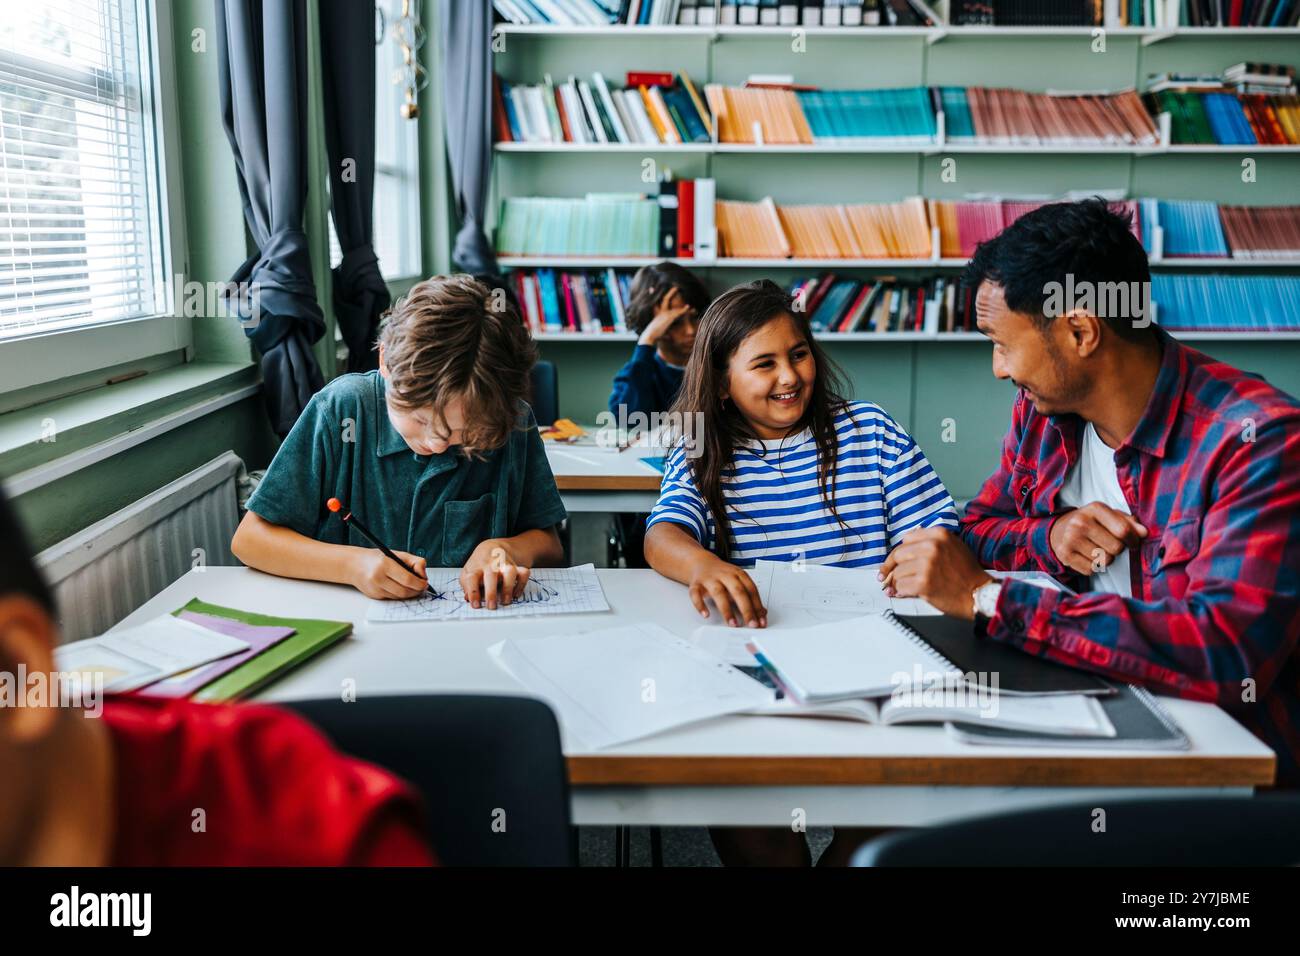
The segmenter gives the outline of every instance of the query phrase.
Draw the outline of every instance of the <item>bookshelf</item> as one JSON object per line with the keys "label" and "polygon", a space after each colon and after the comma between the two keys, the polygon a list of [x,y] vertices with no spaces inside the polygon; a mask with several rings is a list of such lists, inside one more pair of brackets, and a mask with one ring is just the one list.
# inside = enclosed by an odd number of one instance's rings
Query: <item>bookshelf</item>
{"label": "bookshelf", "polygon": [[[921,38],[931,45],[946,41],[978,40],[990,38],[1030,40],[1065,37],[1092,37],[1098,27],[972,26],[900,27],[861,26],[857,27],[791,27],[742,25],[692,26],[558,26],[498,24],[494,32],[502,36],[541,37],[572,36],[629,39],[664,37],[678,39],[694,38],[714,42],[731,38],[762,37],[789,37],[795,30],[810,37],[852,40],[897,40]],[[1248,37],[1300,38],[1300,27],[1181,27],[1177,28],[1119,27],[1104,30],[1108,37],[1138,39],[1144,46],[1180,39],[1234,39]]]}
{"label": "bookshelf", "polygon": [[[751,73],[790,73],[800,82],[831,88],[940,85],[1100,91],[1139,86],[1150,72],[1219,72],[1239,60],[1300,64],[1300,28],[1124,28],[1105,31],[1106,52],[1092,52],[1093,29],[1035,27],[805,28],[803,53],[792,50],[792,27],[563,27],[502,25],[497,28],[495,68],[508,81],[526,83],[599,71],[614,80],[632,69],[686,71],[699,88],[708,82],[740,85]],[[958,200],[977,195],[1059,195],[1078,190],[1113,190],[1134,197],[1211,200],[1232,205],[1300,205],[1300,148],[1219,146],[1069,147],[1033,148],[935,143],[886,146],[760,146],[736,144],[645,145],[499,144],[494,152],[488,235],[506,196],[579,196],[586,192],[654,192],[642,176],[646,160],[680,178],[713,177],[719,198],[754,201],[770,195],[779,203],[886,202],[913,195]],[[866,333],[819,335],[831,357],[846,373],[855,396],[880,402],[915,436],[955,497],[970,497],[994,467],[1015,390],[990,375],[991,349],[979,333]],[[631,349],[632,333],[539,333],[541,352],[558,365],[562,415],[586,421],[605,406],[612,377]],[[699,273],[716,293],[735,283],[769,275],[779,282],[829,268],[861,274],[953,275],[964,259],[863,260],[761,259],[675,260]],[[1216,332],[1178,333],[1180,339],[1300,395],[1300,332]],[[1247,260],[1167,258],[1153,261],[1153,270],[1295,275],[1300,259]],[[502,268],[639,268],[655,258],[501,257]],[[1255,182],[1242,181],[1242,159],[1254,159]],[[940,164],[956,159],[956,181],[946,181]],[[946,441],[945,420],[956,419],[959,441]]]}

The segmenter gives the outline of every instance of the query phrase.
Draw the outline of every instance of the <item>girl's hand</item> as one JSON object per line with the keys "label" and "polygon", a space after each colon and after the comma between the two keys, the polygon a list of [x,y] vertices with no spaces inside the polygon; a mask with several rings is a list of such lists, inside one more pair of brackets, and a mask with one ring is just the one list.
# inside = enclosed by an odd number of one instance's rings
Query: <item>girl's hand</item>
{"label": "girl's hand", "polygon": [[467,602],[476,610],[485,604],[490,609],[496,609],[499,601],[502,605],[509,605],[522,594],[530,576],[530,568],[520,564],[510,545],[501,539],[487,539],[475,548],[462,570],[459,580]]}
{"label": "girl's hand", "polygon": [[425,559],[409,553],[398,551],[393,552],[415,570],[416,574],[411,574],[377,549],[357,547],[351,561],[351,584],[367,596],[376,599],[409,599],[417,597],[425,591],[428,585]]}
{"label": "girl's hand", "polygon": [[675,287],[667,292],[656,308],[654,317],[643,331],[638,340],[639,345],[655,345],[679,319],[694,312],[693,308],[682,300]]}
{"label": "girl's hand", "polygon": [[692,574],[688,583],[688,591],[691,601],[703,617],[709,617],[706,598],[711,600],[729,626],[736,627],[743,621],[748,627],[766,627],[766,614],[756,585],[745,571],[709,553]]}

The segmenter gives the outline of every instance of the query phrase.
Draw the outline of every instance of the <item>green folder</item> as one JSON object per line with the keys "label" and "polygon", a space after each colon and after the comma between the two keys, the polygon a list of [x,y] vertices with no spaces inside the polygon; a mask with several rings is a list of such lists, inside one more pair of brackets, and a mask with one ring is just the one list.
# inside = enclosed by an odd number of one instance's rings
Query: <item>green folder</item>
{"label": "green folder", "polygon": [[192,699],[199,701],[227,701],[249,696],[297,666],[350,634],[352,630],[352,623],[315,619],[294,619],[269,616],[205,603],[196,598],[174,613],[188,611],[221,617],[257,626],[292,627],[295,633],[206,685],[194,694]]}

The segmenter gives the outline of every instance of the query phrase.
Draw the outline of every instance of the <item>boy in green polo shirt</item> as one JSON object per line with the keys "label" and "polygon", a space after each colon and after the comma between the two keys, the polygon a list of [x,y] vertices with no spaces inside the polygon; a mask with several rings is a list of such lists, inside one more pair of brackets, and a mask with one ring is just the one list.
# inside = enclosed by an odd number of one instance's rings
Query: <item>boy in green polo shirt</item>
{"label": "boy in green polo shirt", "polygon": [[[410,599],[426,589],[425,567],[464,567],[459,580],[472,607],[506,605],[521,594],[532,567],[558,564],[564,555],[555,527],[566,515],[531,411],[523,400],[537,351],[514,307],[469,275],[438,276],[415,285],[392,310],[379,336],[379,371],[341,376],[314,396],[275,456],[232,540],[232,552],[246,565],[277,575],[349,584],[373,598]],[[408,573],[326,508],[329,498],[337,498],[417,573]]]}

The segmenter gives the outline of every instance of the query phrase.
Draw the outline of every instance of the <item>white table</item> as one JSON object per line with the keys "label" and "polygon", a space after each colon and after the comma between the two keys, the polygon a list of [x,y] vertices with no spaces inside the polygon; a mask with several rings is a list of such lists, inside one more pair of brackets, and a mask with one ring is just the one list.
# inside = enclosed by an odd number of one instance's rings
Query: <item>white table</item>
{"label": "white table", "polygon": [[[1168,698],[1167,707],[1193,742],[1190,752],[1093,751],[962,746],[937,727],[880,727],[823,719],[735,716],[708,721],[600,752],[568,752],[575,823],[595,825],[786,825],[802,810],[808,826],[926,825],[975,813],[1076,800],[1105,800],[1144,795],[1246,793],[1273,780],[1274,754],[1221,709],[1211,705]],[[701,622],[681,586],[647,570],[600,570],[611,613],[432,624],[371,625],[364,622],[366,598],[348,587],[280,579],[243,568],[210,567],[188,573],[122,622],[134,624],[176,609],[193,598],[261,613],[349,620],[356,626],[353,636],[282,678],[258,698],[272,701],[337,696],[350,678],[358,695],[442,692],[523,693],[520,687],[490,661],[485,648],[505,637],[530,637],[649,620],[686,636]]]}
{"label": "white table", "polygon": [[586,512],[611,513],[648,513],[657,501],[662,473],[640,459],[650,456],[662,456],[663,450],[653,447],[634,446],[624,451],[592,444],[570,445],[547,441],[545,445],[549,462],[566,509],[569,513]]}

